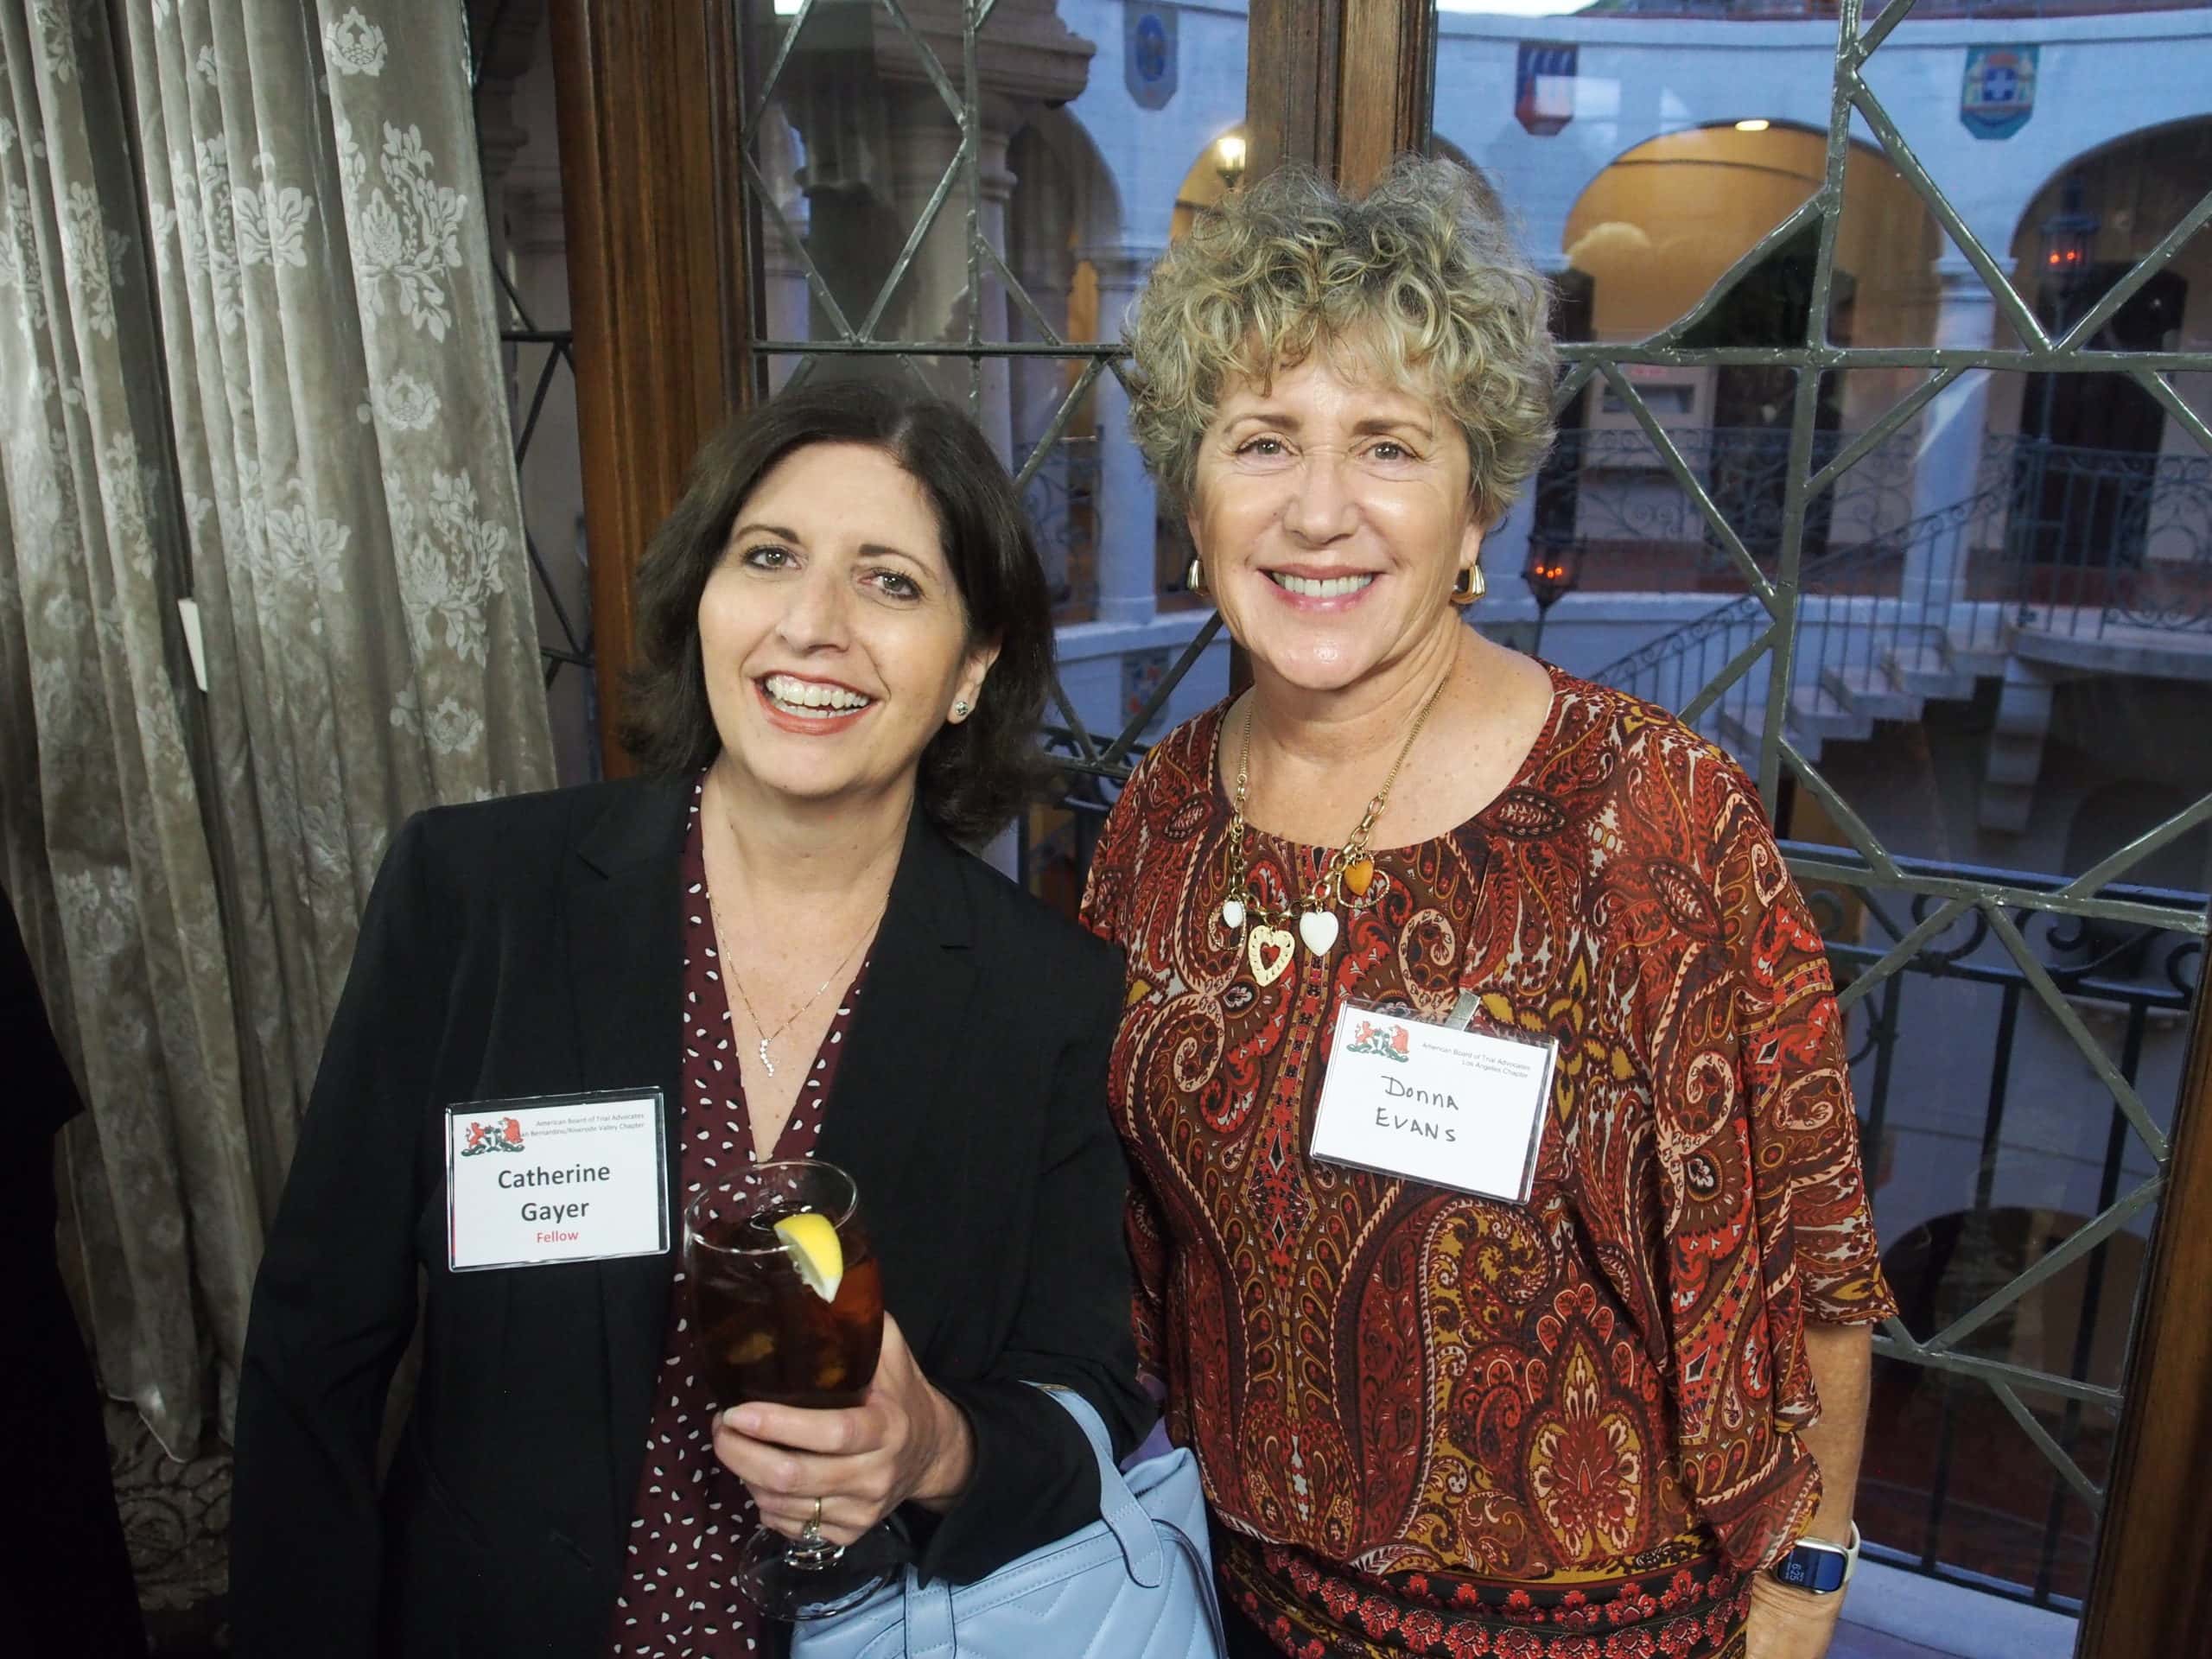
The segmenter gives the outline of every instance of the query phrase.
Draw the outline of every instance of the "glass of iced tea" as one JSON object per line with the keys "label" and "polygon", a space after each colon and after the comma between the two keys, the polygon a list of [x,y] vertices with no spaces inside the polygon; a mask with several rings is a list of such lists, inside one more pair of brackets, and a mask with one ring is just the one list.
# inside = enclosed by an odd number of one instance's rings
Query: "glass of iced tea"
{"label": "glass of iced tea", "polygon": [[[862,1223],[856,1186],[845,1172],[825,1162],[800,1160],[756,1165],[750,1182],[734,1180],[705,1188],[685,1207],[684,1270],[700,1366],[717,1411],[753,1402],[815,1409],[852,1408],[864,1402],[878,1362],[884,1322],[880,1271]],[[774,1617],[797,1620],[830,1617],[856,1604],[893,1575],[906,1557],[897,1529],[885,1524],[842,1548],[811,1528],[794,1541],[762,1526],[746,1546],[739,1567],[739,1584],[756,1604]]]}

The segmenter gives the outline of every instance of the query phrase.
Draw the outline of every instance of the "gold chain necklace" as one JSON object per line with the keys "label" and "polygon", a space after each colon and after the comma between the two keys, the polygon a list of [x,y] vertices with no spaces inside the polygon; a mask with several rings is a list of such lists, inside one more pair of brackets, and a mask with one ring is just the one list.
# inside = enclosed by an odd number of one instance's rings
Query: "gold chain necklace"
{"label": "gold chain necklace", "polygon": [[[1306,896],[1297,919],[1297,936],[1313,957],[1325,957],[1340,935],[1340,921],[1332,907],[1348,885],[1356,897],[1366,894],[1376,868],[1368,844],[1402,769],[1449,678],[1448,673],[1421,706],[1408,737],[1382,783],[1345,843],[1328,855]],[[1234,882],[1218,912],[1224,926],[1234,933],[1250,929],[1246,942],[1246,957],[1255,981],[1264,988],[1286,971],[1292,956],[1292,934],[1284,925],[1292,912],[1261,906],[1250,890],[1250,865],[1244,849],[1253,706],[1248,702],[1243,723],[1226,853],[1226,868]]]}

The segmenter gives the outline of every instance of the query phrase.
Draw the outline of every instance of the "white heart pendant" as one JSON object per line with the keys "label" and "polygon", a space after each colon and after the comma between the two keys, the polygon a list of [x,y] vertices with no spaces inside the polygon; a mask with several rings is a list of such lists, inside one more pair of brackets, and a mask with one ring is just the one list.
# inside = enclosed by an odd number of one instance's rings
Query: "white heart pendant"
{"label": "white heart pendant", "polygon": [[1233,933],[1243,929],[1247,916],[1246,908],[1242,900],[1232,898],[1224,901],[1220,907],[1219,915],[1224,927]]}
{"label": "white heart pendant", "polygon": [[1290,931],[1262,924],[1253,927],[1248,938],[1247,956],[1255,982],[1263,988],[1272,984],[1289,966],[1294,944]]}
{"label": "white heart pendant", "polygon": [[1299,918],[1298,931],[1309,951],[1317,957],[1325,956],[1337,941],[1340,930],[1339,919],[1332,911],[1315,910],[1303,912]]}

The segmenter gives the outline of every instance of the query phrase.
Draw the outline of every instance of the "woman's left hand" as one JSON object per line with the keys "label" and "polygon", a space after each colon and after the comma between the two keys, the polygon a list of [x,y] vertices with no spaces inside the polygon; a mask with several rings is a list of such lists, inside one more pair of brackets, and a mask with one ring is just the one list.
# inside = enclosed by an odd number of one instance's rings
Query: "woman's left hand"
{"label": "woman's left hand", "polygon": [[1750,1611],[1746,1622],[1746,1659],[1822,1659],[1827,1651],[1842,1609],[1843,1594],[1818,1596],[1781,1584],[1763,1571],[1752,1578]]}
{"label": "woman's left hand", "polygon": [[818,1514],[820,1535],[836,1544],[850,1544],[904,1502],[943,1510],[957,1499],[973,1471],[973,1435],[963,1414],[924,1377],[895,1321],[887,1314],[880,1357],[867,1397],[860,1406],[840,1409],[810,1409],[753,1402],[722,1412],[714,1420],[714,1448],[721,1462],[747,1484],[767,1527],[796,1538]]}

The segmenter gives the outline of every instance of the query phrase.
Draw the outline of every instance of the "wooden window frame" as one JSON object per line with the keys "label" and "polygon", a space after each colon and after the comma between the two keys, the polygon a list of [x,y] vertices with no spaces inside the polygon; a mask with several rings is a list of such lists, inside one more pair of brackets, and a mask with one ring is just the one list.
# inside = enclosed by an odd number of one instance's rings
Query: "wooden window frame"
{"label": "wooden window frame", "polygon": [[749,384],[747,279],[738,240],[739,80],[733,5],[727,0],[550,0],[576,377],[576,397],[603,769],[612,778],[632,769],[617,734],[634,637],[631,578],[653,533],[679,498],[691,459],[703,442],[745,398]]}

